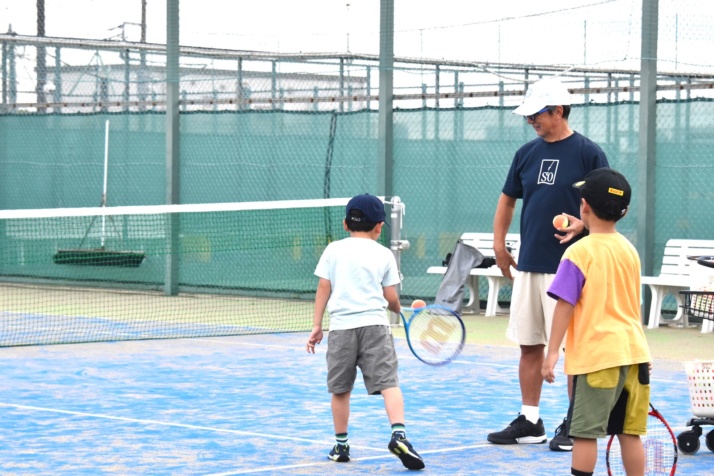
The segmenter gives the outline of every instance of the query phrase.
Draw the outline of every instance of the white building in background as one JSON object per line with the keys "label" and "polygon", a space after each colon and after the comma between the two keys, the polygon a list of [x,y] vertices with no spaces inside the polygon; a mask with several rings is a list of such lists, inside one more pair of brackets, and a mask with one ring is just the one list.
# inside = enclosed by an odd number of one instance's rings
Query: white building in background
{"label": "white building in background", "polygon": [[[49,110],[53,112],[124,111],[163,110],[165,105],[166,76],[164,46],[101,40],[78,40],[0,35],[2,47],[2,97],[0,108],[11,111]],[[210,110],[270,110],[317,111],[332,110],[347,111],[368,108],[371,94],[370,77],[376,78],[376,66],[365,63],[356,66],[351,59],[326,55],[302,56],[196,48],[182,48],[180,75],[181,109],[185,111]],[[38,71],[37,52],[46,54],[44,71]]]}

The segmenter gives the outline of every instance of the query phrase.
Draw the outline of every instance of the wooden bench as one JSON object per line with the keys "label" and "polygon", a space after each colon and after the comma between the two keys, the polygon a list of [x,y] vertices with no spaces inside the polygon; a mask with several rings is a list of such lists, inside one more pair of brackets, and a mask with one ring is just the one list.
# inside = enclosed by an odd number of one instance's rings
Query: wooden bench
{"label": "wooden bench", "polygon": [[[641,276],[641,283],[648,286],[652,294],[651,298],[649,318],[647,328],[652,329],[658,328],[661,322],[676,323],[688,327],[688,317],[681,307],[684,303],[679,291],[689,289],[692,283],[692,266],[699,266],[696,261],[688,259],[687,256],[714,255],[714,240],[671,239],[666,242],[661,270],[659,276]],[[677,313],[673,319],[663,319],[662,314],[662,303],[665,295],[672,295],[677,303]],[[709,326],[703,325],[702,332],[707,332]]]}
{"label": "wooden bench", "polygon": [[[472,268],[465,285],[469,291],[469,301],[462,309],[473,312],[479,312],[479,277],[485,277],[488,282],[488,292],[485,316],[494,316],[498,313],[504,313],[509,311],[498,306],[498,298],[501,287],[511,281],[502,275],[501,270],[495,265],[488,268]],[[478,249],[484,256],[494,258],[495,254],[493,248],[493,233],[463,233],[460,239],[465,243]],[[511,248],[511,252],[517,260],[520,238],[520,234],[506,234],[506,245]],[[443,266],[432,266],[427,269],[427,274],[445,274],[447,268]]]}

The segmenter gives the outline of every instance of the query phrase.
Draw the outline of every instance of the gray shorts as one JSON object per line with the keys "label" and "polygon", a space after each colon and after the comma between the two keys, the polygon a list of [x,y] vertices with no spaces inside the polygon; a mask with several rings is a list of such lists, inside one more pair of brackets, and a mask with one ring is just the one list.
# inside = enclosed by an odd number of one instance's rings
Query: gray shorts
{"label": "gray shorts", "polygon": [[327,366],[327,383],[328,391],[333,394],[341,394],[352,390],[357,376],[357,366],[361,369],[365,386],[369,395],[379,394],[382,390],[399,386],[397,373],[398,361],[391,332],[391,328],[387,326],[376,325],[353,329],[341,330],[333,330],[328,333]]}

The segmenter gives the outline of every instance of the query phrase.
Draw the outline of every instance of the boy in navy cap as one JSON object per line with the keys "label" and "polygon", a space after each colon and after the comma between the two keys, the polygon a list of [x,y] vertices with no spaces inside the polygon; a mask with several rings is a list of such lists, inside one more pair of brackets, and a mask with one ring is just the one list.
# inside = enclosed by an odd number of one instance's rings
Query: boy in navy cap
{"label": "boy in navy cap", "polygon": [[580,217],[590,233],[565,251],[547,295],[557,300],[553,317],[548,348],[541,374],[548,383],[553,383],[561,344],[565,335],[565,373],[573,376],[573,388],[567,420],[566,434],[573,439],[571,475],[592,476],[597,460],[597,438],[618,434],[625,472],[629,475],[644,474],[645,456],[640,435],[646,434],[650,389],[648,363],[651,359],[640,316],[640,259],[634,246],[616,230],[616,222],[627,214],[632,189],[623,175],[609,168],[600,168],[589,172],[583,180],[573,185],[581,194]]}
{"label": "boy in navy cap", "polygon": [[307,343],[307,351],[315,354],[315,345],[320,343],[323,337],[322,321],[326,308],[330,318],[327,354],[327,387],[332,396],[331,402],[336,442],[327,458],[337,462],[349,462],[348,426],[351,394],[357,374],[357,366],[361,369],[368,395],[383,395],[386,412],[392,427],[392,436],[387,448],[400,459],[407,469],[424,469],[424,462],[406,438],[403,397],[397,376],[398,362],[387,312],[399,313],[401,309],[396,287],[401,282],[396,261],[391,251],[377,242],[385,222],[384,205],[378,197],[365,194],[356,196],[348,203],[343,224],[350,237],[329,244],[324,251],[314,273],[319,279],[315,301],[313,328]]}

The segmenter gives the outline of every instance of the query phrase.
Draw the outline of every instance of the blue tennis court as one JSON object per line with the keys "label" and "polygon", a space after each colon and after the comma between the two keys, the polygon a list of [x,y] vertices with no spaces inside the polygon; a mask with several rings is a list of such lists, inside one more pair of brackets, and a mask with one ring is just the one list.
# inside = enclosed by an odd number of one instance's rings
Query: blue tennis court
{"label": "blue tennis court", "polygon": [[[202,475],[273,474],[400,474],[408,472],[388,450],[389,428],[381,397],[368,396],[359,380],[353,394],[349,437],[353,461],[334,464],[325,457],[334,443],[329,395],[325,384],[325,341],[314,356],[305,352],[306,333],[0,348],[0,361],[4,377],[1,405],[4,429],[0,433],[0,474],[143,474]],[[570,454],[550,452],[547,445],[496,446],[486,443],[486,433],[505,427],[520,407],[517,377],[517,348],[468,343],[459,360],[442,368],[427,367],[411,356],[404,340],[399,339],[400,375],[406,406],[408,436],[425,461],[428,474],[521,474],[538,475],[569,474]],[[653,401],[678,433],[692,416],[685,373],[680,362],[656,360],[653,378]],[[565,376],[560,375],[558,383],[544,387],[541,413],[550,437],[566,410]],[[680,456],[679,474],[714,474],[714,453],[707,451],[702,439],[702,448],[696,455]],[[605,474],[604,441],[596,474]]]}

